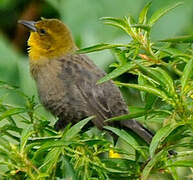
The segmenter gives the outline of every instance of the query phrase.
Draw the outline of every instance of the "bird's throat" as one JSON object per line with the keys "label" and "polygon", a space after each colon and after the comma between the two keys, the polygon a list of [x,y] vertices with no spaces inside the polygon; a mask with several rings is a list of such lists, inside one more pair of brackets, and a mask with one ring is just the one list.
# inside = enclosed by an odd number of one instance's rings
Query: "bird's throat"
{"label": "bird's throat", "polygon": [[31,63],[38,64],[43,64],[48,61],[59,59],[70,53],[74,53],[72,52],[76,49],[72,47],[68,49],[66,47],[64,48],[60,47],[62,48],[52,49],[53,48],[47,49],[43,49],[37,46],[32,46],[30,47],[29,48],[29,52],[28,50],[30,61]]}
{"label": "bird's throat", "polygon": [[30,61],[31,63],[40,64],[44,63],[44,61],[59,59],[64,56],[66,55],[74,52],[76,48],[71,38],[67,38],[54,44],[49,42],[40,41],[39,35],[38,37],[37,33],[32,32],[28,41],[29,50],[28,50]]}

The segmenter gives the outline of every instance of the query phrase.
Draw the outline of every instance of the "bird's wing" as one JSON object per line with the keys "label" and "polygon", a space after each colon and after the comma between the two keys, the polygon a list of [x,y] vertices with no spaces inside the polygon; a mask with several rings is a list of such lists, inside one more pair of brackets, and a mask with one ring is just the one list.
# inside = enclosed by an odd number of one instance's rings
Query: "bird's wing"
{"label": "bird's wing", "polygon": [[[123,101],[119,91],[112,82],[107,82],[102,84],[96,85],[97,81],[105,75],[105,73],[94,65],[86,56],[82,55],[72,55],[72,56],[65,59],[64,59],[63,63],[63,67],[62,71],[64,72],[68,71],[70,73],[67,75],[61,77],[66,78],[71,78],[72,83],[74,84],[79,91],[82,97],[87,104],[88,108],[92,114],[96,116],[97,118],[93,121],[95,125],[99,128],[102,128],[104,125],[104,120],[114,116],[114,112],[116,108],[120,108],[122,107],[113,107],[113,102],[120,101],[124,105],[121,109],[127,109],[124,102]],[[70,68],[72,70],[69,70],[69,66]],[[127,112],[126,110],[125,115]]]}
{"label": "bird's wing", "polygon": [[[94,115],[97,117],[92,121],[98,128],[102,129],[105,124],[104,120],[112,117],[121,115],[128,114],[127,106],[124,101],[118,88],[110,81],[97,85],[97,81],[105,75],[105,73],[94,65],[88,57],[83,55],[72,55],[64,60],[62,68],[63,75],[61,75],[61,78],[64,78],[64,82],[71,80],[71,85],[72,83],[80,95],[83,102],[87,104],[88,111],[92,113],[89,115]],[[119,123],[124,127],[128,128],[134,131],[148,143],[151,141],[153,134],[144,127],[138,122],[134,120],[126,120]]]}

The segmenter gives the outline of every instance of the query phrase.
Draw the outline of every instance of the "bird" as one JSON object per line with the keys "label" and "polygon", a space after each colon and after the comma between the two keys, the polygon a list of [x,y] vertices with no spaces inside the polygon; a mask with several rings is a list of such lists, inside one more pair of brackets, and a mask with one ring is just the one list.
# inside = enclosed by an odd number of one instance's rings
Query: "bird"
{"label": "bird", "polygon": [[29,56],[30,72],[36,83],[39,96],[41,102],[45,108],[58,118],[55,126],[57,130],[61,130],[69,123],[75,124],[87,117],[95,115],[95,117],[92,121],[93,125],[100,129],[107,125],[129,129],[142,138],[146,143],[150,144],[153,137],[153,133],[136,120],[131,119],[115,122],[117,123],[109,122],[105,122],[105,120],[116,116],[129,114],[128,107],[122,96],[118,87],[114,84],[112,80],[99,84],[96,82],[107,74],[104,71],[95,65],[91,59],[87,55],[75,53],[78,49],[75,43],[68,27],[61,21],[57,19],[47,19],[43,18],[43,19],[36,21],[19,20],[18,22],[26,27],[30,30],[30,35],[28,41],[29,50],[28,52]]}

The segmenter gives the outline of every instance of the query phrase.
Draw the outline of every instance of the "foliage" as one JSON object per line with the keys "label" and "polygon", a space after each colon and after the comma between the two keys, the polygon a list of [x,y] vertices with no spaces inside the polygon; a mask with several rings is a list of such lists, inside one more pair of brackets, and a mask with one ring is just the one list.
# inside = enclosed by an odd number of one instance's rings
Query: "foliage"
{"label": "foliage", "polygon": [[[37,112],[37,109],[41,106],[34,102],[34,98],[29,98],[15,87],[13,87],[4,82],[1,82],[1,88],[6,88],[12,91],[14,91],[26,101],[24,107],[16,107],[9,104],[6,104],[1,101],[1,109],[0,121],[6,121],[5,125],[1,127],[0,150],[1,148],[0,159],[0,164],[3,165],[0,173],[2,178],[19,179],[45,179],[49,177],[49,179],[61,178],[84,179],[107,179],[112,176],[116,177],[120,175],[124,177],[134,177],[136,172],[139,171],[139,165],[135,161],[124,159],[108,159],[108,152],[113,149],[111,141],[105,138],[105,134],[94,128],[81,132],[83,127],[94,117],[89,117],[81,121],[73,126],[69,125],[61,132],[57,132],[50,126],[48,120]],[[133,170],[134,167],[138,167],[135,172]],[[122,153],[127,154],[124,150]]]}
{"label": "foliage", "polygon": [[[4,102],[5,96],[0,98],[0,121],[5,124],[0,128],[1,133],[0,142],[0,163],[1,167],[0,171],[1,179],[92,179],[141,179],[146,180],[153,173],[157,172],[168,173],[176,180],[180,179],[177,169],[177,167],[193,167],[193,162],[191,158],[193,154],[192,148],[193,116],[193,53],[191,45],[193,42],[192,35],[161,40],[158,42],[152,42],[151,37],[151,33],[152,27],[158,19],[177,6],[181,4],[181,2],[169,7],[157,10],[150,18],[146,17],[151,4],[152,3],[148,3],[141,12],[136,22],[132,16],[122,18],[124,19],[108,17],[102,19],[106,24],[114,26],[124,31],[131,38],[127,44],[101,44],[80,50],[76,53],[85,53],[110,49],[116,58],[116,62],[109,66],[114,69],[97,83],[101,83],[125,75],[131,74],[137,76],[138,80],[136,84],[132,83],[127,79],[123,81],[114,81],[119,87],[133,88],[140,91],[141,98],[144,103],[144,107],[135,107],[136,110],[127,115],[112,118],[105,121],[117,121],[132,118],[142,118],[147,122],[156,122],[163,125],[156,133],[149,147],[143,143],[136,137],[122,129],[106,126],[105,129],[119,136],[124,143],[126,147],[116,147],[106,131],[100,131],[95,128],[89,129],[86,128],[87,124],[94,117],[89,117],[72,126],[68,125],[62,132],[56,132],[48,119],[38,112],[38,108],[41,106],[34,101],[34,97],[30,98],[23,93],[16,87],[4,82],[0,82],[0,89],[7,89],[9,93],[16,93],[18,97],[24,101],[24,106],[14,106]],[[109,157],[108,153],[112,150],[120,154],[120,158]],[[174,149],[178,154],[171,153]]]}
{"label": "foliage", "polygon": [[[111,49],[117,59],[116,62],[109,66],[114,68],[114,70],[98,81],[98,83],[103,83],[111,79],[114,79],[123,74],[129,74],[137,75],[139,83],[135,84],[127,82],[114,81],[115,84],[121,87],[133,88],[140,91],[141,97],[145,104],[142,111],[109,119],[106,121],[117,121],[131,118],[144,117],[147,122],[153,119],[163,119],[162,127],[156,133],[149,147],[149,155],[151,158],[144,168],[141,174],[141,179],[147,179],[152,170],[157,171],[161,170],[165,172],[171,173],[174,179],[179,179],[176,173],[176,169],[171,167],[177,166],[192,167],[193,165],[188,159],[178,163],[178,156],[181,152],[175,156],[170,158],[167,152],[168,151],[178,147],[186,147],[182,154],[192,148],[192,138],[193,106],[193,53],[191,45],[193,44],[192,35],[173,38],[162,40],[159,42],[152,42],[150,36],[152,27],[160,17],[161,17],[169,11],[181,4],[180,2],[172,6],[158,10],[148,19],[147,17],[147,13],[151,3],[148,3],[143,9],[140,14],[137,23],[132,16],[122,18],[124,19],[108,17],[102,18],[106,24],[114,26],[121,29],[130,36],[131,40],[128,44],[99,44],[94,46],[79,50],[78,53],[87,53],[95,51],[99,51],[105,49]],[[188,44],[183,44],[184,48],[182,47],[181,43],[186,43]],[[155,105],[161,102],[161,105],[157,106]],[[187,145],[183,145],[185,141]],[[171,166],[167,164],[172,164]]]}

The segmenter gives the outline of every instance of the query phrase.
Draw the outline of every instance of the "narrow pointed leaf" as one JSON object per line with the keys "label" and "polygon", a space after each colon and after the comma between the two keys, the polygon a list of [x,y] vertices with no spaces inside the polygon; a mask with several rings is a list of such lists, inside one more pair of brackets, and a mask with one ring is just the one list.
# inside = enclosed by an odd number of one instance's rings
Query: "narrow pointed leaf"
{"label": "narrow pointed leaf", "polygon": [[158,98],[156,98],[158,97],[152,94],[147,93],[145,97],[145,109],[148,110],[153,108],[153,106]]}
{"label": "narrow pointed leaf", "polygon": [[183,93],[186,86],[189,80],[193,75],[193,59],[189,60],[189,61],[186,65],[183,72],[183,76],[181,78],[182,89],[182,93]]}
{"label": "narrow pointed leaf", "polygon": [[92,117],[89,117],[79,122],[73,126],[67,131],[62,139],[65,140],[70,140],[76,136],[81,130],[90,120],[94,118],[94,116],[90,116]]}
{"label": "narrow pointed leaf", "polygon": [[145,24],[147,20],[147,14],[150,7],[152,3],[152,1],[151,1],[147,3],[144,7],[140,13],[139,18],[138,20],[139,24]]}
{"label": "narrow pointed leaf", "polygon": [[140,178],[142,180],[148,180],[148,178],[152,169],[156,163],[160,160],[162,155],[168,153],[166,151],[162,150],[158,153],[152,158],[151,159],[146,165],[142,172],[142,174]]}
{"label": "narrow pointed leaf", "polygon": [[151,26],[163,16],[168,12],[180,5],[182,5],[182,2],[179,2],[169,7],[162,8],[155,12],[151,17],[148,24]]}
{"label": "narrow pointed leaf", "polygon": [[163,100],[169,102],[167,103],[172,103],[172,100],[168,98],[168,96],[162,91],[157,88],[150,86],[147,85],[143,86],[136,84],[124,83],[116,82],[114,83],[120,86],[123,86],[137,89],[141,91],[143,91],[154,94],[154,95],[158,96],[163,99]]}
{"label": "narrow pointed leaf", "polygon": [[[148,83],[147,80],[146,80],[141,72],[139,72],[138,79],[138,84],[144,86],[142,85],[146,85]],[[141,98],[144,103],[145,100],[146,92],[142,91],[140,91]]]}
{"label": "narrow pointed leaf", "polygon": [[54,148],[50,151],[49,151],[45,158],[44,162],[39,169],[43,172],[46,173],[50,174],[53,170],[55,167],[56,169],[56,164],[58,163],[58,159],[61,153],[61,148]]}
{"label": "narrow pointed leaf", "polygon": [[[168,89],[168,93],[170,94],[174,94],[175,93],[175,89],[173,79],[171,77],[166,71],[159,67],[157,67],[152,70],[155,72],[157,72],[158,77],[157,75],[157,77],[165,88]],[[161,75],[158,75],[159,74]]]}
{"label": "narrow pointed leaf", "polygon": [[126,32],[126,33],[130,35],[131,33],[131,29],[127,21],[126,20],[118,19],[120,18],[106,17],[102,17],[104,18],[100,18],[105,21],[104,23],[108,25],[111,25],[119,28]]}
{"label": "narrow pointed leaf", "polygon": [[11,147],[8,140],[3,137],[0,137],[0,146],[1,146],[7,150],[10,151],[11,149]]}
{"label": "narrow pointed leaf", "polygon": [[49,141],[48,141],[41,146],[38,150],[37,152],[36,150],[36,156],[40,154],[38,153],[40,153],[44,150],[51,148],[60,147],[67,146],[73,143],[73,141],[67,141],[61,140],[55,141],[51,140]]}
{"label": "narrow pointed leaf", "polygon": [[62,172],[64,172],[66,180],[69,180],[67,179],[72,180],[77,180],[75,172],[72,166],[68,160],[64,157],[62,162],[63,164],[62,163],[63,167]]}
{"label": "narrow pointed leaf", "polygon": [[108,126],[106,126],[103,128],[111,131],[117,135],[125,141],[135,149],[143,154],[143,151],[141,150],[139,145],[135,139],[136,138],[134,138],[124,130],[120,130],[120,129]]}
{"label": "narrow pointed leaf", "polygon": [[175,92],[174,83],[172,78],[171,77],[166,71],[159,67],[153,68],[148,68],[138,63],[137,65],[139,66],[140,70],[149,76],[155,80],[155,82],[157,81],[163,88],[167,90],[167,93],[172,94],[176,93]]}
{"label": "narrow pointed leaf", "polygon": [[51,176],[49,174],[45,173],[39,173],[38,177],[37,175],[37,180],[41,180],[45,178]]}
{"label": "narrow pointed leaf", "polygon": [[23,129],[21,136],[20,147],[20,148],[21,153],[24,149],[29,137],[34,133],[32,126],[30,126],[28,127]]}
{"label": "narrow pointed leaf", "polygon": [[170,54],[168,55],[172,55],[172,58],[177,57],[186,57],[184,58],[182,59],[186,61],[184,62],[188,62],[189,61],[185,59],[185,58],[189,58],[188,59],[192,57],[191,55],[187,54],[186,54],[182,51],[178,49],[169,47],[165,48],[163,47],[161,48],[153,47],[154,49],[162,51],[165,53]]}
{"label": "narrow pointed leaf", "polygon": [[179,180],[178,174],[176,168],[174,167],[170,167],[169,169],[174,180]]}
{"label": "narrow pointed leaf", "polygon": [[21,133],[22,129],[23,128],[18,128],[17,126],[10,124],[7,124],[3,125],[1,128],[0,126],[0,130],[2,133],[8,130],[14,131],[18,133]]}
{"label": "narrow pointed leaf", "polygon": [[105,76],[98,81],[97,84],[103,83],[117,77],[126,72],[134,68],[135,66],[136,68],[136,65],[130,62],[129,62],[125,64],[124,65],[117,68],[110,73]]}
{"label": "narrow pointed leaf", "polygon": [[166,42],[181,43],[193,43],[193,35],[187,35],[185,36],[181,36],[173,38],[171,38],[160,40],[160,42]]}
{"label": "narrow pointed leaf", "polygon": [[[127,63],[127,59],[125,51],[119,48],[113,48],[112,51],[116,59],[119,63],[118,65],[118,63],[114,64],[114,68],[115,66],[117,68],[120,64],[121,66],[126,64]],[[112,63],[110,66],[113,67]],[[127,49],[126,51],[128,51]]]}
{"label": "narrow pointed leaf", "polygon": [[91,47],[81,49],[76,51],[76,53],[80,53],[78,54],[83,53],[88,53],[98,51],[109,49],[115,48],[118,47],[129,47],[127,45],[121,44],[97,44],[99,45],[89,46]]}
{"label": "narrow pointed leaf", "polygon": [[167,167],[193,167],[193,160],[178,160],[180,161],[171,162],[167,164]]}
{"label": "narrow pointed leaf", "polygon": [[180,126],[180,124],[177,124],[173,125],[169,124],[165,126],[158,130],[154,137],[153,137],[152,141],[150,145],[150,156],[153,157],[155,152],[158,147],[170,134],[173,130]]}
{"label": "narrow pointed leaf", "polygon": [[9,109],[5,111],[5,112],[0,115],[0,121],[4,119],[9,117],[10,116],[18,114],[23,113],[27,111],[25,108],[11,108],[13,109]]}
{"label": "narrow pointed leaf", "polygon": [[137,65],[138,65],[140,70],[141,70],[143,74],[147,75],[147,76],[152,78],[155,82],[156,84],[160,84],[160,82],[164,83],[161,81],[162,76],[161,78],[159,74],[158,76],[156,72],[156,75],[153,70],[153,68],[147,68],[147,67],[142,65],[142,64],[137,63]]}
{"label": "narrow pointed leaf", "polygon": [[55,141],[51,140],[49,141],[48,141],[42,145],[41,146],[34,154],[33,159],[35,160],[39,160],[37,159],[41,158],[43,152],[44,152],[49,149],[54,149],[58,148],[62,149],[62,147],[66,146],[70,146],[68,145],[75,143],[72,141],[67,141],[61,140]]}
{"label": "narrow pointed leaf", "polygon": [[147,114],[148,113],[147,110],[143,109],[145,110],[143,110],[140,112],[132,113],[125,115],[118,116],[116,117],[110,118],[104,121],[107,122],[118,121],[123,120],[136,118],[141,117]]}
{"label": "narrow pointed leaf", "polygon": [[133,24],[135,25],[131,25],[131,27],[139,28],[142,29],[146,31],[150,31],[151,27],[149,25],[137,24]]}

